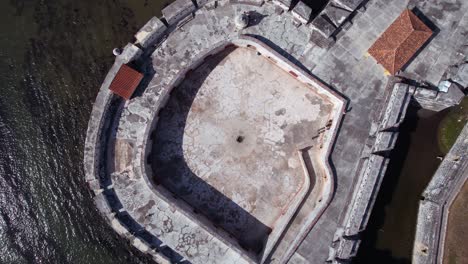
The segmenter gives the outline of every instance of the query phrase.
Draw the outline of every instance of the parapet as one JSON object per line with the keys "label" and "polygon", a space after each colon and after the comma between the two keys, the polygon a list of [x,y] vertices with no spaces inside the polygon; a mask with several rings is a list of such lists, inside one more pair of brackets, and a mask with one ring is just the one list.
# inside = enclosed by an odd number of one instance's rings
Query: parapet
{"label": "parapet", "polygon": [[164,17],[169,25],[173,25],[175,24],[196,10],[196,6],[194,4],[191,0],[176,0],[176,1],[172,3],[162,10],[162,13]]}
{"label": "parapet", "polygon": [[381,123],[382,130],[386,130],[391,128],[398,127],[401,122],[402,122],[405,115],[406,110],[410,100],[409,88],[408,84],[398,83],[394,85],[394,91],[390,99],[389,106],[385,112],[384,118]]}
{"label": "parapet", "polygon": [[149,46],[153,43],[160,37],[162,36],[165,31],[167,27],[164,24],[159,18],[155,17],[153,17],[137,32],[135,36],[136,40],[136,44],[140,44],[143,48],[145,48]]}

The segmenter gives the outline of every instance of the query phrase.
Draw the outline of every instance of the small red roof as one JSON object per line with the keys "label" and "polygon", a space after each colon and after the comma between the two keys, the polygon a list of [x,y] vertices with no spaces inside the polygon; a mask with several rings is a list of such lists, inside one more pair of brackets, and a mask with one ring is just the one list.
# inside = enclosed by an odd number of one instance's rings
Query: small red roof
{"label": "small red roof", "polygon": [[142,74],[125,64],[123,64],[117,73],[110,85],[109,89],[114,93],[120,96],[126,100],[130,99],[136,88],[139,84],[143,77],[143,74]]}
{"label": "small red roof", "polygon": [[380,64],[393,75],[403,67],[414,55],[432,35],[431,29],[424,24],[412,11],[406,9],[387,29],[377,40],[368,51],[377,61]]}

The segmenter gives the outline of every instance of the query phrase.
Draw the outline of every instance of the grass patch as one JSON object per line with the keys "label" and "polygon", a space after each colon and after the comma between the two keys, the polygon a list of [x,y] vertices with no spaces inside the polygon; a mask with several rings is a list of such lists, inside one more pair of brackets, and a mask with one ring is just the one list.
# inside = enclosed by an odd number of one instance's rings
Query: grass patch
{"label": "grass patch", "polygon": [[453,107],[447,115],[441,122],[438,129],[438,143],[440,148],[443,153],[447,153],[455,142],[457,138],[464,126],[467,122],[468,118],[468,97],[465,97],[459,105]]}

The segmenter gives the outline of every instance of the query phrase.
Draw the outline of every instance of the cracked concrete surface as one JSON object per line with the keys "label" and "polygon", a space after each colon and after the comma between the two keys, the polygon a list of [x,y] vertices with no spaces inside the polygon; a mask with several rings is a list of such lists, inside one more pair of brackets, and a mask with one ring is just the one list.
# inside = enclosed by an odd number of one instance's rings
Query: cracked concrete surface
{"label": "cracked concrete surface", "polygon": [[317,135],[319,129],[326,126],[331,114],[332,104],[301,82],[266,58],[247,48],[227,49],[214,56],[188,75],[182,84],[173,91],[167,104],[161,111],[155,136],[152,167],[157,181],[161,183],[238,239],[243,247],[259,252],[279,218],[285,213],[304,186],[304,172],[297,152],[299,147],[318,144],[311,139]]}

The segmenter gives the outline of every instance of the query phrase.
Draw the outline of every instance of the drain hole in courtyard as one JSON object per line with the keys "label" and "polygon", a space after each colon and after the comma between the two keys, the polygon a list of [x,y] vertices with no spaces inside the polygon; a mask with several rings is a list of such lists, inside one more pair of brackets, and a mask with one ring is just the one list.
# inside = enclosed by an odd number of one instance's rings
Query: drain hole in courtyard
{"label": "drain hole in courtyard", "polygon": [[238,136],[236,140],[238,143],[242,143],[244,141],[244,137],[242,136]]}

